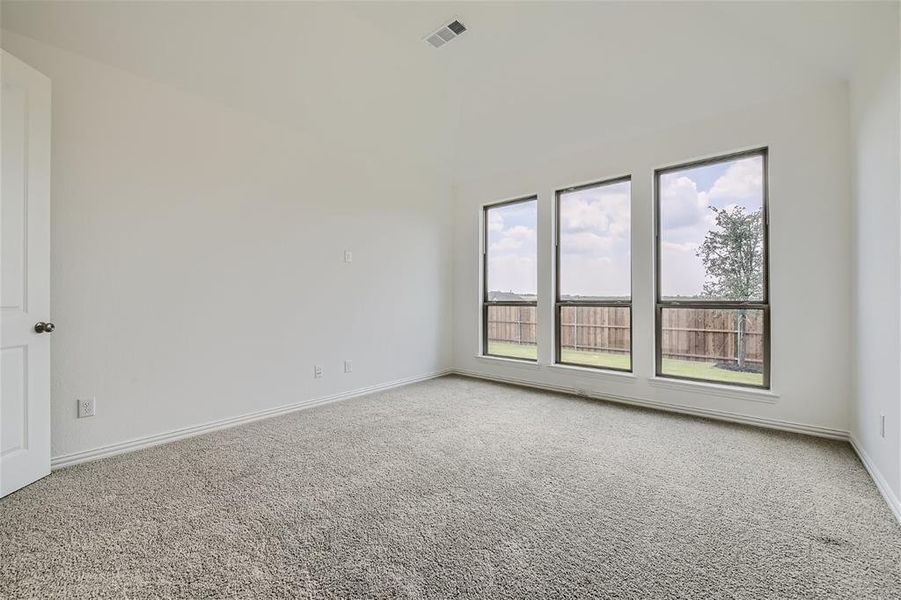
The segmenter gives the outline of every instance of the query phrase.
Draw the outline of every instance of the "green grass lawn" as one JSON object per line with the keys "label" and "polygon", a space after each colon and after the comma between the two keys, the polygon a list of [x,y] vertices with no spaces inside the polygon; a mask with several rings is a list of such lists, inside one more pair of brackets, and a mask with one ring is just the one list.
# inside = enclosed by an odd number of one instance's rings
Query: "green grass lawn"
{"label": "green grass lawn", "polygon": [[[714,382],[760,385],[764,382],[761,373],[739,372],[718,368],[712,363],[663,358],[663,374],[707,380]],[[582,351],[563,348],[562,353],[562,361],[566,363],[613,369],[629,369],[629,356],[624,354]],[[488,353],[492,355],[533,360],[537,360],[537,345],[523,345],[514,343],[489,341]]]}
{"label": "green grass lawn", "polygon": [[500,356],[524,359],[537,360],[537,345],[520,344],[508,342],[488,341],[488,354],[496,356]]}
{"label": "green grass lawn", "polygon": [[563,348],[561,350],[561,359],[564,363],[604,368],[626,370],[630,369],[630,358],[629,354],[585,351]]}
{"label": "green grass lawn", "polygon": [[663,358],[663,374],[709,380],[713,382],[732,383],[738,383],[750,385],[763,385],[763,373],[741,372],[718,368],[712,363]]}

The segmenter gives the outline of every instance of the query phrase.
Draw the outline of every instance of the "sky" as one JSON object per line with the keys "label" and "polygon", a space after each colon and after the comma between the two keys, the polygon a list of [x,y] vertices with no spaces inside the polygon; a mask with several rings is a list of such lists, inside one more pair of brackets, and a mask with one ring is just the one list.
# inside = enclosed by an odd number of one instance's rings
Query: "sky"
{"label": "sky", "polygon": [[[661,233],[661,291],[664,296],[692,296],[701,294],[705,276],[702,262],[695,254],[710,229],[715,226],[715,214],[709,207],[724,208],[739,205],[752,212],[762,207],[762,157],[755,156],[666,173],[660,177]],[[630,297],[631,184],[627,181],[567,192],[560,195],[560,275],[561,295],[598,296],[608,298]],[[499,206],[488,211],[488,290],[533,295],[537,293],[537,201],[531,201]]]}

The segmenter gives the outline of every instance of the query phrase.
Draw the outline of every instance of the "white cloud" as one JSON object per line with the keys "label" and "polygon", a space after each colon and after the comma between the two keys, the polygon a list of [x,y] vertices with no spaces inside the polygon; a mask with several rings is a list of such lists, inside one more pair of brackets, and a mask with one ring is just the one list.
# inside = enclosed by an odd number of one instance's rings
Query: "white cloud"
{"label": "white cloud", "polygon": [[566,233],[562,236],[561,243],[561,249],[563,254],[567,256],[571,254],[588,254],[596,257],[603,256],[608,256],[613,250],[616,244],[617,240],[609,236],[602,236],[590,231],[581,231],[573,233]]}
{"label": "white cloud", "polygon": [[751,210],[755,210],[760,207],[762,200],[762,159],[759,155],[735,161],[729,165],[725,173],[717,179],[708,194],[710,203],[719,203],[724,201],[745,206]]}
{"label": "white cloud", "polygon": [[588,231],[616,238],[628,235],[630,231],[630,196],[628,191],[607,191],[600,189],[581,190],[564,196],[561,200],[561,227],[562,231],[571,233]]}
{"label": "white cloud", "polygon": [[668,230],[694,226],[703,221],[710,212],[706,194],[698,191],[696,182],[685,176],[674,174],[661,177],[661,214],[663,229]]}
{"label": "white cloud", "polygon": [[697,249],[709,230],[715,226],[715,215],[709,207],[707,194],[698,191],[696,182],[686,176],[676,176],[666,183],[661,192],[661,292],[666,296],[693,296],[702,293],[705,274],[702,261],[696,255]]}
{"label": "white cloud", "polygon": [[518,225],[502,231],[498,240],[490,244],[489,250],[494,253],[501,253],[525,249],[536,248],[537,237],[536,230],[522,225]]}

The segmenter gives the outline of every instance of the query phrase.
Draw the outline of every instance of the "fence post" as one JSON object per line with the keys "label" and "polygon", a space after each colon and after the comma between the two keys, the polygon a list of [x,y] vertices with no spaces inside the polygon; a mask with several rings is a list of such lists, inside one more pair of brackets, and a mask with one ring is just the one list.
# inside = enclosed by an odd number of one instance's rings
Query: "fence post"
{"label": "fence post", "polygon": [[739,370],[743,371],[745,370],[746,354],[746,343],[745,334],[747,318],[747,312],[744,310],[738,310],[738,317],[737,350],[737,361]]}
{"label": "fence post", "polygon": [[574,351],[578,351],[578,307],[573,307],[573,345]]}
{"label": "fence post", "polygon": [[517,306],[516,311],[516,322],[518,330],[518,342],[521,346],[522,342],[522,316],[521,314],[522,308]]}

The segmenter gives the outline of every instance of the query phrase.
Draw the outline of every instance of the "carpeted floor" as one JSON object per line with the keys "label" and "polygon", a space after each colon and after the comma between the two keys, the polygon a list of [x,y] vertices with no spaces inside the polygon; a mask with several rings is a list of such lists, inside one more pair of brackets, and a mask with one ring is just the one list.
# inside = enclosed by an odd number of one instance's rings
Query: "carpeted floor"
{"label": "carpeted floor", "polygon": [[901,598],[901,529],[848,444],[673,415],[456,377],[445,378],[293,414],[60,471],[0,501],[0,598],[166,598],[318,598],[322,597],[487,598]]}

